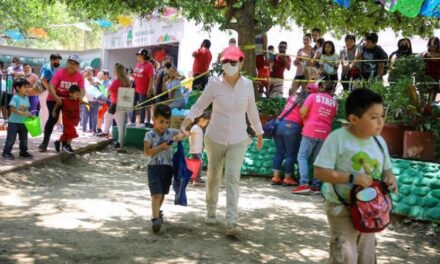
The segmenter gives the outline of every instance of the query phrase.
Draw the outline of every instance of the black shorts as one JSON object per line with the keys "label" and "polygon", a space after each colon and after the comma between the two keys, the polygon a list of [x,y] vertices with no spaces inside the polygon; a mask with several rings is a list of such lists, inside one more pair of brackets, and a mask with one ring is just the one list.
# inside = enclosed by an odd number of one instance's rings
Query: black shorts
{"label": "black shorts", "polygon": [[208,82],[209,78],[209,74],[202,76],[198,78],[197,77],[201,74],[197,74],[193,77],[198,79],[194,79],[192,89],[195,90],[204,90],[205,87]]}
{"label": "black shorts", "polygon": [[305,80],[305,75],[298,75],[297,77],[296,75],[294,79],[297,80]]}
{"label": "black shorts", "polygon": [[13,94],[9,94],[5,92],[1,92],[1,97],[0,106],[2,107],[6,107],[7,109],[11,108],[9,106],[9,104],[11,101],[13,96],[11,95]]}
{"label": "black shorts", "polygon": [[172,167],[168,165],[149,165],[148,168],[148,183],[151,195],[163,194],[164,195],[169,193],[171,183],[173,175]]}

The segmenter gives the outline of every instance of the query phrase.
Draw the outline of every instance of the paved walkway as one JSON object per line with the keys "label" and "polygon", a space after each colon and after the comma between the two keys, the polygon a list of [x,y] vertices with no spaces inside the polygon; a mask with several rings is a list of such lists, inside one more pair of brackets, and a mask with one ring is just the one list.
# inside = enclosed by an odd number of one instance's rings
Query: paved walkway
{"label": "paved walkway", "polygon": [[[57,153],[54,148],[54,141],[60,137],[61,133],[55,130],[51,137],[51,141],[48,147],[48,151],[44,153],[38,152],[38,147],[41,143],[43,139],[43,135],[33,138],[29,134],[28,143],[29,152],[34,155],[34,160],[26,160],[18,159],[19,148],[18,147],[19,141],[18,136],[12,152],[15,155],[16,159],[11,161],[2,159],[0,157],[0,175],[10,172],[33,166],[51,160],[67,156],[69,154],[63,152]],[[78,131],[79,137],[73,140],[72,147],[75,151],[75,153],[82,153],[93,149],[100,148],[108,144],[110,140],[93,136],[92,133],[83,133],[82,131]],[[6,131],[2,130],[0,133],[0,151],[2,153],[6,138]]]}

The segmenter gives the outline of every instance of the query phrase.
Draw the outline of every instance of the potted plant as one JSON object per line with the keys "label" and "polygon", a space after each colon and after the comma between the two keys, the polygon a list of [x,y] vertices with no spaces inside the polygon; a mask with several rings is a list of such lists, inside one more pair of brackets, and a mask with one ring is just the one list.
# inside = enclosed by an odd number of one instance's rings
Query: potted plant
{"label": "potted plant", "polygon": [[404,115],[409,119],[409,123],[414,128],[404,132],[403,157],[408,158],[426,160],[434,160],[435,150],[435,139],[437,131],[434,129],[434,125],[440,122],[440,112],[434,104],[435,100],[432,92],[439,84],[433,81],[430,77],[425,75],[425,63],[423,59],[419,57],[409,57],[397,61],[393,70],[393,75],[398,76],[397,83],[402,85],[402,87],[407,87],[406,92],[403,90],[398,93],[392,93],[396,96],[407,96],[408,102],[400,106]]}
{"label": "potted plant", "polygon": [[272,119],[277,117],[282,111],[286,103],[286,99],[284,98],[260,98],[257,102],[257,107],[259,111],[260,117],[261,122],[263,126],[268,121]]}
{"label": "potted plant", "polygon": [[410,80],[406,79],[403,79],[386,87],[383,82],[372,82],[369,86],[374,92],[381,94],[384,100],[385,122],[381,135],[383,137],[387,144],[390,155],[394,157],[402,157],[403,153],[403,146],[404,132],[408,129],[409,119],[404,113],[404,107],[409,103],[409,99],[407,93],[408,88],[411,84]]}

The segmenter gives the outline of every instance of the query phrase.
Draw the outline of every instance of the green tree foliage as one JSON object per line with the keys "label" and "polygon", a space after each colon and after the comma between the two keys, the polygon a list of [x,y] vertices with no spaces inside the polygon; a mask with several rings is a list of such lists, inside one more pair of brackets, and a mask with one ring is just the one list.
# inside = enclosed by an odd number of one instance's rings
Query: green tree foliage
{"label": "green tree foliage", "polygon": [[[9,29],[20,30],[26,37],[25,41],[17,42],[7,39],[4,40],[6,44],[15,46],[39,48],[52,49],[58,49],[79,50],[83,49],[84,32],[74,26],[56,27],[56,25],[63,25],[77,23],[83,21],[91,22],[86,16],[86,12],[74,11],[68,7],[65,3],[58,1],[24,0],[0,0],[0,15],[1,19],[0,28],[0,37],[3,31]],[[98,48],[101,44],[102,29],[93,23],[87,23],[93,30],[90,32],[86,32],[86,48]],[[48,33],[47,38],[33,38],[27,31],[33,27],[41,28]]]}

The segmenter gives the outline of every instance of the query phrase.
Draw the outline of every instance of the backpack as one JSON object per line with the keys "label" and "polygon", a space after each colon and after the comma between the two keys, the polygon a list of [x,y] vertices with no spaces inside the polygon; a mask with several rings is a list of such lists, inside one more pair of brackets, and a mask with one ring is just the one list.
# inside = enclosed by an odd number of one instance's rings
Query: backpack
{"label": "backpack", "polygon": [[[392,201],[387,187],[382,180],[373,180],[372,186],[365,188],[358,186],[353,186],[349,195],[351,204],[344,201],[333,185],[333,188],[341,203],[345,205],[351,214],[353,224],[355,229],[362,233],[372,233],[379,232],[385,229],[391,222]],[[377,143],[382,153],[385,153],[382,146],[376,137],[374,137],[375,142]]]}

